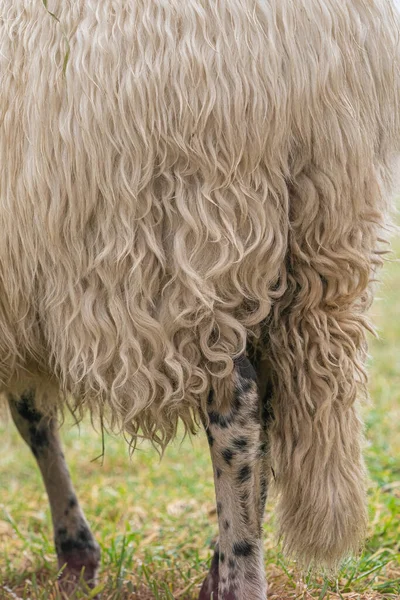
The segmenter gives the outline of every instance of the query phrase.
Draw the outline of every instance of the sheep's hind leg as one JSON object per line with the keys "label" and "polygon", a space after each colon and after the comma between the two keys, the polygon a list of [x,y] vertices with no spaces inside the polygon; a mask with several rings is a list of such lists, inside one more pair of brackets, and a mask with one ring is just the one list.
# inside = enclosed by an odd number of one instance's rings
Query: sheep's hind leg
{"label": "sheep's hind leg", "polygon": [[202,587],[199,600],[265,600],[267,595],[267,587],[264,570],[262,542],[262,523],[267,489],[266,468],[266,446],[256,374],[249,360],[244,356],[236,361],[231,390],[223,395],[230,398],[218,398],[212,393],[209,399],[207,432],[213,464],[219,527],[219,539],[209,574]]}
{"label": "sheep's hind leg", "polygon": [[94,586],[100,558],[100,551],[77,500],[62,450],[55,419],[46,417],[36,410],[33,391],[27,391],[19,399],[9,394],[9,405],[14,422],[19,432],[32,451],[40,469],[49,499],[54,530],[54,536],[59,568],[64,567],[60,583],[62,590],[67,594],[72,593],[82,576],[90,587]]}

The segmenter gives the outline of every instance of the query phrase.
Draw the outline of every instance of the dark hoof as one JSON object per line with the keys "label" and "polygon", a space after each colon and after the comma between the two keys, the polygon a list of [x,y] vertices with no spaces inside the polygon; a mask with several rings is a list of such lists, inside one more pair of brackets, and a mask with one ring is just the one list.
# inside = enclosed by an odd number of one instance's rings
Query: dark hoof
{"label": "dark hoof", "polygon": [[202,586],[198,600],[237,600],[237,597],[233,591],[228,591],[224,593],[222,597],[219,594],[218,588],[219,582],[219,554],[217,550],[213,557],[209,573]]}
{"label": "dark hoof", "polygon": [[75,550],[70,553],[64,553],[58,557],[58,565],[61,572],[59,579],[59,588],[63,595],[67,598],[73,594],[77,589],[92,589],[96,586],[97,578],[97,573],[100,561],[100,550],[97,548],[89,550]]}
{"label": "dark hoof", "polygon": [[210,570],[208,575],[204,582],[200,591],[199,600],[219,600],[218,592],[219,576],[219,553],[216,551],[214,554],[211,564]]}

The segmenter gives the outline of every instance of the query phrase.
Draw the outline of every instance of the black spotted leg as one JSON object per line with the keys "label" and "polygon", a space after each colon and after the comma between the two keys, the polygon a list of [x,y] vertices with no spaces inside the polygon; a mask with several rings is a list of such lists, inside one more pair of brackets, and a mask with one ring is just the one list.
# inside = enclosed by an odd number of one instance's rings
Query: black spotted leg
{"label": "black spotted leg", "polygon": [[219,528],[219,539],[209,574],[200,592],[199,600],[265,600],[267,596],[267,587],[263,559],[262,524],[267,488],[267,477],[265,473],[265,461],[266,445],[262,422],[262,413],[260,404],[256,374],[249,360],[244,356],[235,361],[231,390],[225,393],[228,398],[221,399],[212,394],[209,399],[207,432],[213,465]]}
{"label": "black spotted leg", "polygon": [[100,551],[78,502],[69,474],[61,447],[56,420],[52,418],[45,417],[35,409],[34,393],[30,391],[25,393],[19,398],[9,395],[9,405],[14,422],[19,432],[32,451],[40,469],[49,499],[54,530],[55,545],[58,558],[59,568],[64,567],[61,582],[62,591],[68,594],[74,590],[81,575],[90,587],[94,586],[100,558]]}

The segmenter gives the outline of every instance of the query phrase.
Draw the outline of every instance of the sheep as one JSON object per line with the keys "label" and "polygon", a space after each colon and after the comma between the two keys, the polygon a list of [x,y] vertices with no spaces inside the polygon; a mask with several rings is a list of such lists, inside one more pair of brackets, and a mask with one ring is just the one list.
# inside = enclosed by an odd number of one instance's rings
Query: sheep
{"label": "sheep", "polygon": [[141,435],[163,449],[176,435],[179,422],[190,433],[206,428],[214,472],[220,534],[211,567],[200,592],[200,600],[266,600],[267,586],[263,563],[261,525],[269,487],[276,489],[278,532],[286,552],[302,564],[335,568],[343,556],[359,549],[366,528],[366,477],[362,454],[362,426],[357,406],[366,393],[366,333],[371,327],[366,314],[389,234],[394,162],[400,150],[400,81],[399,16],[391,0],[138,0],[0,0],[0,390],[7,398],[15,424],[36,457],[49,496],[59,565],[64,567],[66,586],[83,570],[88,583],[94,586],[100,553],[68,476],[57,432],[59,415],[68,407],[79,417],[86,413],[136,440]]}

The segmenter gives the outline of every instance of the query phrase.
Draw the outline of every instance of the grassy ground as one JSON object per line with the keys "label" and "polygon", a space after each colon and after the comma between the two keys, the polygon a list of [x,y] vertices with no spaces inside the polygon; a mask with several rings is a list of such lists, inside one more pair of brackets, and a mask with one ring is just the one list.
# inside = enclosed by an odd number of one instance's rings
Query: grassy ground
{"label": "grassy ground", "polygon": [[[210,545],[217,529],[211,466],[205,436],[170,446],[162,463],[150,447],[140,447],[130,462],[126,445],[122,439],[107,438],[104,464],[92,460],[101,453],[101,439],[86,423],[79,429],[66,425],[63,432],[68,460],[79,496],[102,549],[100,584],[103,600],[151,600],[194,600],[206,572],[211,553]],[[372,342],[370,363],[372,405],[365,410],[368,446],[367,457],[371,478],[369,497],[370,520],[369,533],[364,552],[358,561],[348,560],[336,580],[308,576],[301,578],[294,565],[285,561],[274,539],[272,506],[268,507],[265,522],[265,547],[271,599],[357,599],[400,598],[400,313],[399,304],[400,282],[400,263],[385,266],[385,283],[372,310],[380,331],[380,340]],[[0,599],[54,600],[58,597],[50,518],[46,497],[33,459],[10,424],[0,424],[1,442],[0,475]],[[400,256],[400,242],[395,250]],[[91,598],[82,593],[78,598]]]}

